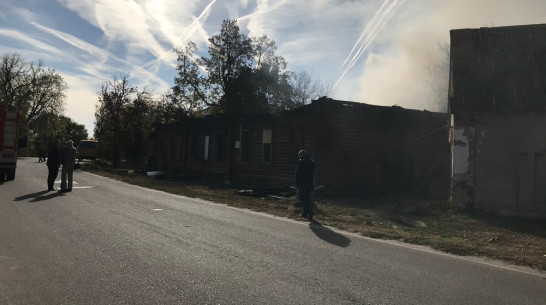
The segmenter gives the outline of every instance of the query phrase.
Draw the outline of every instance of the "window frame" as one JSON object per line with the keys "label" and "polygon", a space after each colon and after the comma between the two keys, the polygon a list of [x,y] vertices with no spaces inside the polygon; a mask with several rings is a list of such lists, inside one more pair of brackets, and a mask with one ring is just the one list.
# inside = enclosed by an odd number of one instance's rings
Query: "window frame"
{"label": "window frame", "polygon": [[210,158],[210,135],[206,134],[203,139],[204,139],[204,143],[203,149],[204,147],[203,154],[203,161],[204,161],[208,162]]}
{"label": "window frame", "polygon": [[241,131],[240,148],[240,161],[243,162],[250,162],[251,140],[251,133],[249,129],[244,129]]}
{"label": "window frame", "polygon": [[225,161],[225,143],[224,134],[222,133],[216,133],[215,138],[215,143],[216,161],[221,163]]}
{"label": "window frame", "polygon": [[[273,132],[272,128],[263,128],[262,131],[262,162],[266,164],[270,164],[272,163],[273,155],[272,142],[273,136]],[[268,160],[266,160],[266,155],[268,158]]]}

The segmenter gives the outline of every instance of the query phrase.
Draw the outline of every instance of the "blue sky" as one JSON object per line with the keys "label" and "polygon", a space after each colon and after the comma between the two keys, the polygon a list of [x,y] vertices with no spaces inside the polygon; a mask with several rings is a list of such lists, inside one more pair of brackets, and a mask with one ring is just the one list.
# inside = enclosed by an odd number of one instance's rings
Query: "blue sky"
{"label": "blue sky", "polygon": [[449,43],[449,29],[540,23],[546,23],[546,0],[278,0],[71,0],[0,0],[0,54],[17,53],[27,60],[42,60],[46,66],[56,69],[70,85],[67,95],[65,114],[86,127],[89,133],[93,133],[95,107],[100,86],[105,80],[120,74],[130,74],[132,86],[152,88],[156,94],[162,94],[172,86],[175,73],[176,58],[171,49],[184,45],[189,41],[195,42],[201,51],[206,51],[208,38],[218,33],[223,19],[237,19],[242,31],[250,36],[266,35],[276,41],[279,54],[286,58],[292,71],[305,71],[335,89],[329,95],[334,98],[380,105],[397,105],[407,108],[437,111],[445,108],[445,102],[439,100],[433,89],[445,77],[431,76],[428,68],[442,61],[439,44]]}

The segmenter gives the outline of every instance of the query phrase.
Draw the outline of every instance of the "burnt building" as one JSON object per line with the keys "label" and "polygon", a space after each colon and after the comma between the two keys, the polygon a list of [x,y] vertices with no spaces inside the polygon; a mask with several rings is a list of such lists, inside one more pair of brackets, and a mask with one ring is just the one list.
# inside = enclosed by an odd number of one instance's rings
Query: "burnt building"
{"label": "burnt building", "polygon": [[451,30],[451,48],[449,110],[453,118],[453,135],[452,200],[455,205],[493,211],[506,215],[546,216],[546,24]]}
{"label": "burnt building", "polygon": [[450,150],[448,138],[448,114],[406,109],[396,106],[379,106],[322,98],[296,109],[275,114],[245,114],[237,116],[221,115],[193,118],[163,127],[154,135],[153,153],[156,157],[159,168],[163,170],[174,169],[195,173],[256,181],[265,181],[271,185],[294,184],[294,171],[298,160],[296,155],[300,149],[306,149],[316,161],[315,185],[322,185],[328,190],[344,192],[357,192],[372,195],[382,194],[446,199],[449,193],[449,182]]}

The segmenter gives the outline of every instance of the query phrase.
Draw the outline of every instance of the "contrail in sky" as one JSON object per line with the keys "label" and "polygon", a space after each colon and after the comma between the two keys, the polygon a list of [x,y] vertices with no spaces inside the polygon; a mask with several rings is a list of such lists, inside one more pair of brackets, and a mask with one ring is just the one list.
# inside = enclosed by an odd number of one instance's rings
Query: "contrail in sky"
{"label": "contrail in sky", "polygon": [[[378,20],[374,23],[370,22],[373,26],[368,35],[364,41],[364,43],[360,45],[358,52],[354,55],[349,64],[350,67],[352,67],[368,46],[372,42],[388,20],[392,15],[394,11],[393,10],[404,1],[402,0],[399,4],[397,0],[390,4],[386,11],[381,13]],[[384,3],[387,4],[387,2]]]}
{"label": "contrail in sky", "polygon": [[[186,27],[182,35],[178,36],[178,40],[183,42],[187,41],[189,35],[191,35],[192,30],[198,25],[200,25],[200,20],[202,19],[215,3],[218,0],[212,0],[203,10],[199,16],[196,16],[192,23]],[[176,64],[169,62],[165,62],[166,55],[162,55],[144,64],[142,67],[152,66],[161,63],[159,62],[164,62],[172,67],[176,67]],[[191,55],[187,57],[196,64],[203,72],[208,73],[205,67],[200,66],[196,60]],[[177,42],[173,41],[171,42],[174,44]]]}
{"label": "contrail in sky", "polygon": [[384,8],[389,2],[391,0],[385,0],[379,9],[374,15],[371,20],[366,26],[364,30],[355,44],[345,60],[342,64],[341,66],[344,66],[347,62],[355,50],[362,40],[368,33],[369,29],[375,24],[376,24],[376,20],[381,13]]}
{"label": "contrail in sky", "polygon": [[[210,9],[216,1],[217,0],[212,0],[197,18],[192,22],[188,28],[191,28],[196,27],[194,26],[201,21],[199,20],[205,16],[205,15]],[[188,57],[204,72],[208,74],[208,72],[205,67],[203,67],[191,56]],[[187,34],[190,31],[186,31]],[[182,39],[184,40],[188,39],[186,38]]]}
{"label": "contrail in sky", "polygon": [[[391,0],[385,0],[384,2],[367,25],[345,60],[340,67],[341,68],[346,65],[345,69],[330,91],[334,90],[344,76],[354,65],[364,53],[380,31],[392,16],[396,8],[397,8],[406,0],[395,0],[391,2]],[[358,51],[354,51],[358,48]],[[365,36],[366,38],[362,41]]]}
{"label": "contrail in sky", "polygon": [[179,40],[186,41],[187,39],[188,38],[184,36],[188,36],[191,31],[188,30],[191,29],[195,27],[205,15],[215,3],[216,1],[217,0],[212,0],[201,13],[200,15],[196,17],[192,23],[186,28],[184,34],[186,35],[181,35],[179,38]]}

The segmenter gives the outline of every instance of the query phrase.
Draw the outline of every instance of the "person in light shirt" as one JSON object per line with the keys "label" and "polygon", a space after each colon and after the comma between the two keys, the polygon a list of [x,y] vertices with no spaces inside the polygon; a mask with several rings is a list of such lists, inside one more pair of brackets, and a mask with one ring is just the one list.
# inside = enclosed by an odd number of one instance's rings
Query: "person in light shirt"
{"label": "person in light shirt", "polygon": [[68,140],[66,143],[66,147],[62,150],[61,157],[62,170],[61,173],[61,187],[60,192],[68,192],[72,191],[73,179],[73,173],[74,167],[76,160],[76,155],[77,151],[73,144],[74,144],[72,140]]}

